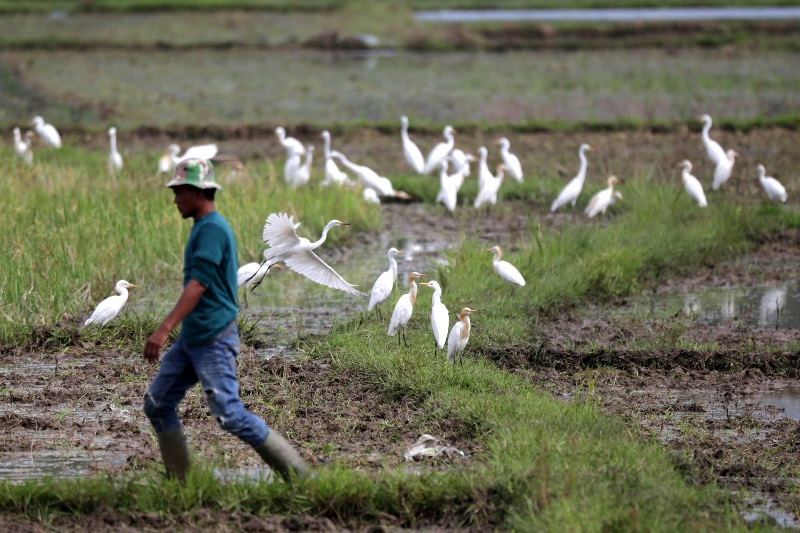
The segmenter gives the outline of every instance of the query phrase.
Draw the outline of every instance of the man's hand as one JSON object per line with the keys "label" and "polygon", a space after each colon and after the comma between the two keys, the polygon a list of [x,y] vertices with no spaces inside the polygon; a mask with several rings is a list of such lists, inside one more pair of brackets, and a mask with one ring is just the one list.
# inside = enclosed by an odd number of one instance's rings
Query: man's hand
{"label": "man's hand", "polygon": [[147,340],[144,353],[144,357],[145,361],[152,363],[158,362],[162,348],[163,348],[167,341],[169,336],[169,330],[162,326],[157,329]]}

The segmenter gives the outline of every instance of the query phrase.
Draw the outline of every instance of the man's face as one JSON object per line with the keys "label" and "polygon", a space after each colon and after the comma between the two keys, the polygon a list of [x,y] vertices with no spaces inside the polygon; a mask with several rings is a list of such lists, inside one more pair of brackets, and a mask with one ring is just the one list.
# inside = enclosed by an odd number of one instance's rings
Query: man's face
{"label": "man's face", "polygon": [[172,188],[174,195],[174,202],[178,209],[184,219],[187,218],[193,217],[197,211],[202,193],[201,189],[188,185],[179,185]]}

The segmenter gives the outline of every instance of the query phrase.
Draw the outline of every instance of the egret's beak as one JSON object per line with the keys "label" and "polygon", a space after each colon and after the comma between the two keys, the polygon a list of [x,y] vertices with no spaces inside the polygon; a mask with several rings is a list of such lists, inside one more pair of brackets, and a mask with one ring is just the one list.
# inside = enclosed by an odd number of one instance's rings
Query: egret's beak
{"label": "egret's beak", "polygon": [[624,202],[624,198],[621,194],[618,198],[619,201]]}
{"label": "egret's beak", "polygon": [[490,248],[483,251],[487,252],[493,252],[494,250],[494,248]]}
{"label": "egret's beak", "polygon": [[596,149],[594,147],[590,146],[589,147],[587,150],[590,151],[596,151]]}
{"label": "egret's beak", "polygon": [[284,267],[278,263],[277,263],[270,265],[270,269],[272,268],[283,269]]}
{"label": "egret's beak", "polygon": [[430,283],[426,282],[422,282],[418,285],[430,286]]}
{"label": "egret's beak", "polygon": [[129,288],[139,288],[141,287],[131,284],[129,284]]}
{"label": "egret's beak", "polygon": [[339,225],[350,225],[350,223],[344,222],[339,222],[338,226]]}

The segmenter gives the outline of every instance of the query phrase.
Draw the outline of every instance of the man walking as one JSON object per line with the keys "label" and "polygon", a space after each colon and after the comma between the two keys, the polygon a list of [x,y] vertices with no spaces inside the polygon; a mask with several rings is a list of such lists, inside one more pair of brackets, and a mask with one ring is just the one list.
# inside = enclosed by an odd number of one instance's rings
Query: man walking
{"label": "man walking", "polygon": [[178,302],[147,341],[144,352],[145,362],[156,363],[170,333],[179,323],[183,322],[179,337],[163,356],[159,370],[144,399],[144,411],[155,429],[167,474],[183,480],[189,468],[189,450],[176,409],[188,389],[200,382],[210,409],[220,427],[251,445],[264,460],[287,480],[308,475],[308,468],[297,452],[280,434],[269,428],[263,420],[245,409],[239,397],[236,370],[236,358],[239,352],[239,340],[236,319],[237,311],[237,275],[238,261],[234,236],[226,220],[216,210],[214,202],[215,192],[223,188],[215,181],[212,163],[201,159],[187,159],[177,165],[172,179],[166,186],[174,191],[174,203],[184,219],[192,217],[194,222],[184,253],[184,288]]}

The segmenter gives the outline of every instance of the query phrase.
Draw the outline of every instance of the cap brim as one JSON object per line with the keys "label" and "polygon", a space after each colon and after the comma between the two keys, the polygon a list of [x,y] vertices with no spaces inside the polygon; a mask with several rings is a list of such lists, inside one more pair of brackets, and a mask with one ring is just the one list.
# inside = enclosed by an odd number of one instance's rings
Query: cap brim
{"label": "cap brim", "polygon": [[207,189],[211,189],[224,190],[222,186],[215,182],[211,183],[206,183],[205,186],[200,186],[196,184],[181,180],[171,179],[165,186],[165,188],[170,188],[181,185],[188,185],[203,190]]}

